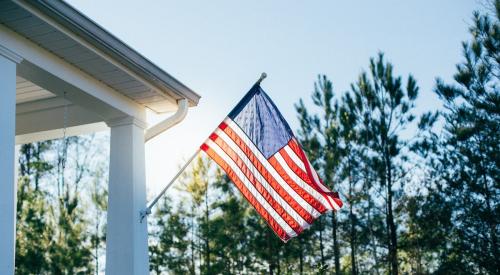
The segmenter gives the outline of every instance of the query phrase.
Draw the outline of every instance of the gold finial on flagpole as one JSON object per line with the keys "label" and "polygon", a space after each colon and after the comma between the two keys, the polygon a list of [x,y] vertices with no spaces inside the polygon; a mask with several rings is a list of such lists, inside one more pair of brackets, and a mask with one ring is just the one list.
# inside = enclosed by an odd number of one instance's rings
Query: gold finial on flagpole
{"label": "gold finial on flagpole", "polygon": [[260,85],[260,84],[267,76],[268,75],[264,72],[263,72],[258,80],[257,79],[256,85]]}

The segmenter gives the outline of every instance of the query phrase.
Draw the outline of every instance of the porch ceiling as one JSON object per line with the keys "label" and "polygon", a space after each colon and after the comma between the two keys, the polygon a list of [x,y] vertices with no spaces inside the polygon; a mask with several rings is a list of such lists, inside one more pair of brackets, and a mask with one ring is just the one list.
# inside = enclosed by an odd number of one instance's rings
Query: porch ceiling
{"label": "porch ceiling", "polygon": [[20,104],[38,100],[46,99],[56,97],[56,95],[48,91],[29,81],[21,77],[17,76],[16,79],[16,104]]}
{"label": "porch ceiling", "polygon": [[[159,113],[171,111],[177,109],[177,100],[187,98],[191,106],[195,106],[200,98],[197,94],[158,67],[66,3],[61,1],[0,1],[0,23],[15,32],[62,59],[94,78],[143,106]],[[18,96],[18,103],[48,98],[54,95],[49,92],[22,78],[18,77]]]}

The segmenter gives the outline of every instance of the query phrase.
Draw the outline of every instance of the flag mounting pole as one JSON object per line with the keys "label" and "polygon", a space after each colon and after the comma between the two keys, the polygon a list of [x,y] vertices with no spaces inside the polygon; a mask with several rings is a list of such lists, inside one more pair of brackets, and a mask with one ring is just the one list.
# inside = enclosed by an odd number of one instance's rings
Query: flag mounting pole
{"label": "flag mounting pole", "polygon": [[[142,223],[145,217],[146,218],[149,214],[153,213],[151,211],[152,208],[165,193],[170,187],[184,171],[194,159],[198,154],[201,150],[199,148],[188,160],[184,165],[178,172],[163,189],[148,205],[146,209],[140,211],[140,223]],[[264,72],[263,72],[255,84],[256,85],[260,85],[260,84],[267,76],[268,75]]]}
{"label": "flag mounting pole", "polygon": [[200,151],[200,149],[198,149],[188,160],[184,165],[172,179],[154,199],[154,200],[149,203],[146,209],[140,211],[140,222],[142,223],[143,219],[148,216],[151,212],[152,207],[153,207],[164,194],[168,189],[177,179],[184,171],[195,157],[197,156]]}

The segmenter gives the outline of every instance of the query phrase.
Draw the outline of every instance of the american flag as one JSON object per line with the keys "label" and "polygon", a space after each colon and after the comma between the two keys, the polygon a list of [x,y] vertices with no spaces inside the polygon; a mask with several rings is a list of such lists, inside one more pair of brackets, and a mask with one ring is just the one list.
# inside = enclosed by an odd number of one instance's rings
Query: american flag
{"label": "american flag", "polygon": [[326,187],[307,158],[289,126],[273,102],[257,83],[250,90],[217,128],[201,146],[202,150],[221,167],[246,199],[265,220],[279,238],[285,242],[301,233],[304,229],[308,228],[317,217],[328,211],[341,209],[342,203],[337,194]]}

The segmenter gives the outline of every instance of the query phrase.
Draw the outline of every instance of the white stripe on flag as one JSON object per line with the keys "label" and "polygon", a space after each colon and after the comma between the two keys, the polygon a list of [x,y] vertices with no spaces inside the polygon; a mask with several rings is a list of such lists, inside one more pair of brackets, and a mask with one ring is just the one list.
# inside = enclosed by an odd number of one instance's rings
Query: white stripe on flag
{"label": "white stripe on flag", "polygon": [[288,145],[283,148],[297,166],[302,169],[306,174],[307,172],[307,171],[305,167],[304,162],[299,158],[301,157],[297,156],[295,152],[294,152]]}

